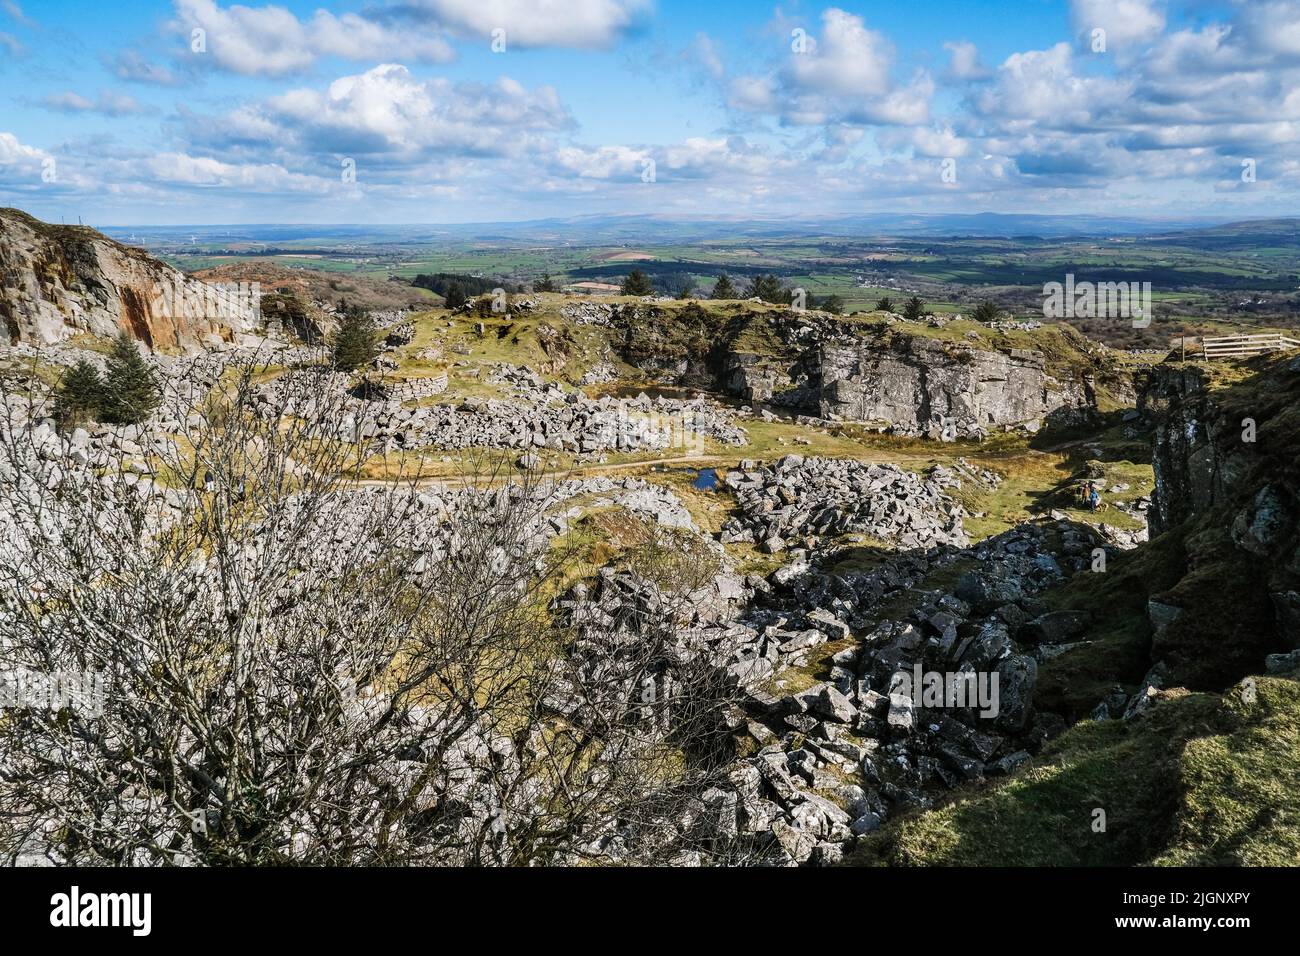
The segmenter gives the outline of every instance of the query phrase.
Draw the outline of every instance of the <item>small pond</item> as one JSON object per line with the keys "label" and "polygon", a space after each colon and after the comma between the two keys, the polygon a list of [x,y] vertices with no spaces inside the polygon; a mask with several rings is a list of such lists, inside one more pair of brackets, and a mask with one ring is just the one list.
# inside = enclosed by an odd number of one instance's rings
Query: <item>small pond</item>
{"label": "small pond", "polygon": [[707,491],[713,491],[717,489],[719,482],[719,476],[715,468],[672,467],[664,465],[655,465],[649,470],[653,473],[684,472],[692,475],[692,487],[698,490]]}
{"label": "small pond", "polygon": [[711,491],[717,488],[719,478],[716,469],[712,468],[703,468],[695,471],[695,477],[692,483],[693,487],[699,490]]}

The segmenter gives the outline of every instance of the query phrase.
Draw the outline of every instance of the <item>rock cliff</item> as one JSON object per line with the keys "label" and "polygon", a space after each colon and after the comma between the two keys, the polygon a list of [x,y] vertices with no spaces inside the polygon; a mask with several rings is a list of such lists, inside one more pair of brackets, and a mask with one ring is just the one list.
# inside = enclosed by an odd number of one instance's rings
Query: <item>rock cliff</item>
{"label": "rock cliff", "polygon": [[1096,410],[1097,396],[1089,356],[1071,348],[1067,336],[1049,331],[1057,352],[1075,361],[1053,365],[1042,350],[987,342],[980,331],[968,330],[975,338],[931,337],[903,325],[885,326],[827,317],[809,318],[791,314],[773,318],[759,349],[746,347],[743,336],[727,350],[721,385],[747,401],[814,411],[824,418],[885,423],[895,433],[944,437],[979,437],[993,429],[1075,424]]}
{"label": "rock cliff", "polygon": [[1151,595],[1148,613],[1152,631],[1152,660],[1166,660],[1180,683],[1209,688],[1257,669],[1265,655],[1300,647],[1300,461],[1300,359],[1259,358],[1248,367],[1159,365],[1152,370],[1140,397],[1139,408],[1154,425],[1153,458],[1155,485],[1149,519],[1153,536],[1163,535],[1165,550],[1177,554],[1178,580],[1172,587]]}
{"label": "rock cliff", "polygon": [[1139,411],[1156,425],[1152,447],[1155,484],[1148,521],[1154,535],[1225,502],[1244,474],[1250,470],[1251,443],[1241,441],[1242,425],[1229,420],[1221,398],[1210,391],[1211,369],[1195,365],[1161,365],[1153,367],[1139,396]]}
{"label": "rock cliff", "polygon": [[259,322],[256,296],[229,287],[199,282],[137,249],[116,242],[90,228],[48,225],[16,209],[0,209],[0,319],[10,344],[55,344],[80,332],[108,338],[123,330],[150,346],[189,350],[226,341],[254,331]]}
{"label": "rock cliff", "polygon": [[975,435],[993,428],[1025,424],[1036,430],[1050,414],[1095,405],[1090,385],[1082,382],[1065,385],[1047,373],[1044,355],[1031,350],[992,351],[915,336],[897,337],[887,343],[867,341],[823,345],[820,350],[820,414],[828,418],[889,421],[897,432],[918,432],[933,437]]}

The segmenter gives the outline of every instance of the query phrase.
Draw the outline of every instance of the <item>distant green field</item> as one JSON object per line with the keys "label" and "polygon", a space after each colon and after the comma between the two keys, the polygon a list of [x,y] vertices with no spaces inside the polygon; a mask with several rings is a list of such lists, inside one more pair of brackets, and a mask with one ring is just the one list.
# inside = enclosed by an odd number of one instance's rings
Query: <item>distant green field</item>
{"label": "distant green field", "polygon": [[254,261],[274,264],[281,267],[307,269],[335,272],[382,273],[387,271],[384,266],[315,256],[307,257],[290,255],[248,256],[212,255],[164,255],[164,260],[185,271],[195,271],[234,262]]}
{"label": "distant green field", "polygon": [[1043,286],[1074,274],[1076,281],[1150,282],[1160,328],[1143,336],[1110,320],[1092,320],[1087,333],[1123,347],[1159,347],[1170,324],[1208,328],[1300,325],[1300,250],[1273,236],[1176,234],[1159,240],[1141,237],[1060,239],[1028,237],[888,237],[748,236],[692,242],[596,243],[528,240],[486,235],[472,240],[418,236],[400,239],[378,232],[373,236],[349,234],[346,240],[323,237],[286,241],[256,254],[259,244],[246,239],[223,248],[213,241],[162,252],[168,260],[187,271],[253,259],[287,267],[410,279],[420,274],[449,273],[496,279],[526,288],[547,273],[558,286],[584,281],[618,284],[633,268],[645,271],[661,294],[676,295],[685,287],[696,297],[708,296],[719,274],[727,272],[742,294],[754,276],[771,272],[789,287],[802,287],[819,300],[836,294],[848,311],[871,310],[884,295],[900,304],[915,293],[935,312],[968,314],[979,301],[992,301],[1008,315],[1024,320],[1041,316]]}
{"label": "distant green field", "polygon": [[[298,243],[303,252],[286,251],[295,245],[290,242],[264,256],[284,266],[413,276],[423,272],[461,272],[523,280],[548,273],[566,279],[612,279],[638,267],[652,274],[668,273],[712,281],[721,270],[743,276],[772,271],[786,279],[805,278],[813,290],[844,295],[855,287],[854,274],[886,271],[903,279],[977,286],[1038,286],[1073,272],[1079,279],[1148,281],[1164,290],[1196,286],[1293,290],[1300,280],[1300,249],[1272,245],[1240,251],[1198,250],[1179,245],[1067,241],[966,239],[898,240],[875,242],[803,238],[636,246],[511,244],[504,240],[437,243],[368,243],[354,240],[321,254],[323,242]],[[167,258],[185,268],[201,268],[247,257],[177,250]]]}

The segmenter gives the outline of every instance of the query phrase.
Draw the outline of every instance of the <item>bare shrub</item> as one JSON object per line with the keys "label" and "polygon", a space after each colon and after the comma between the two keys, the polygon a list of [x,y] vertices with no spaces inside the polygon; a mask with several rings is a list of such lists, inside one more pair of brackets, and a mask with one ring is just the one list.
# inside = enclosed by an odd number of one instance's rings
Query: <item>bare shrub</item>
{"label": "bare shrub", "polygon": [[698,834],[707,790],[720,780],[727,751],[724,719],[735,693],[681,621],[688,592],[647,586],[654,598],[628,602],[626,615],[594,629],[552,599],[568,558],[545,533],[552,488],[535,477],[480,468],[457,486],[424,482],[416,471],[376,488],[357,481],[366,450],[342,394],[326,388],[264,389],[267,370],[250,363],[231,369],[177,435],[100,465],[79,460],[38,410],[6,414],[0,429],[0,676],[95,672],[106,691],[98,706],[21,704],[0,711],[0,855],[81,864],[533,864],[595,859],[652,862],[687,852],[734,860],[725,834]]}

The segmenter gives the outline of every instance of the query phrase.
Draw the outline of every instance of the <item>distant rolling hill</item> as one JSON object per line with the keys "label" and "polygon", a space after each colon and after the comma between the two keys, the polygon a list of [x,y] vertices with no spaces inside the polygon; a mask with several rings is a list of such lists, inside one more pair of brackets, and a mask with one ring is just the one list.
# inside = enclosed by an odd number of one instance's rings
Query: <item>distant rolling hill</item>
{"label": "distant rolling hill", "polygon": [[1142,238],[1144,242],[1161,245],[1176,245],[1208,250],[1246,250],[1254,248],[1281,247],[1300,248],[1300,218],[1279,218],[1275,219],[1240,221],[1156,234]]}
{"label": "distant rolling hill", "polygon": [[1073,236],[1189,236],[1202,231],[1229,227],[1209,219],[1153,219],[984,213],[970,214],[913,214],[883,213],[853,216],[814,216],[762,219],[716,217],[686,218],[653,215],[585,216],[524,221],[428,225],[338,225],[138,226],[104,227],[105,232],[119,239],[174,245],[196,242],[201,244],[288,243],[318,240],[335,244],[351,241],[366,243],[507,242],[548,245],[563,242],[587,244],[664,243],[732,239],[770,239],[823,236],[857,238],[900,236],[967,236],[1063,238]]}

